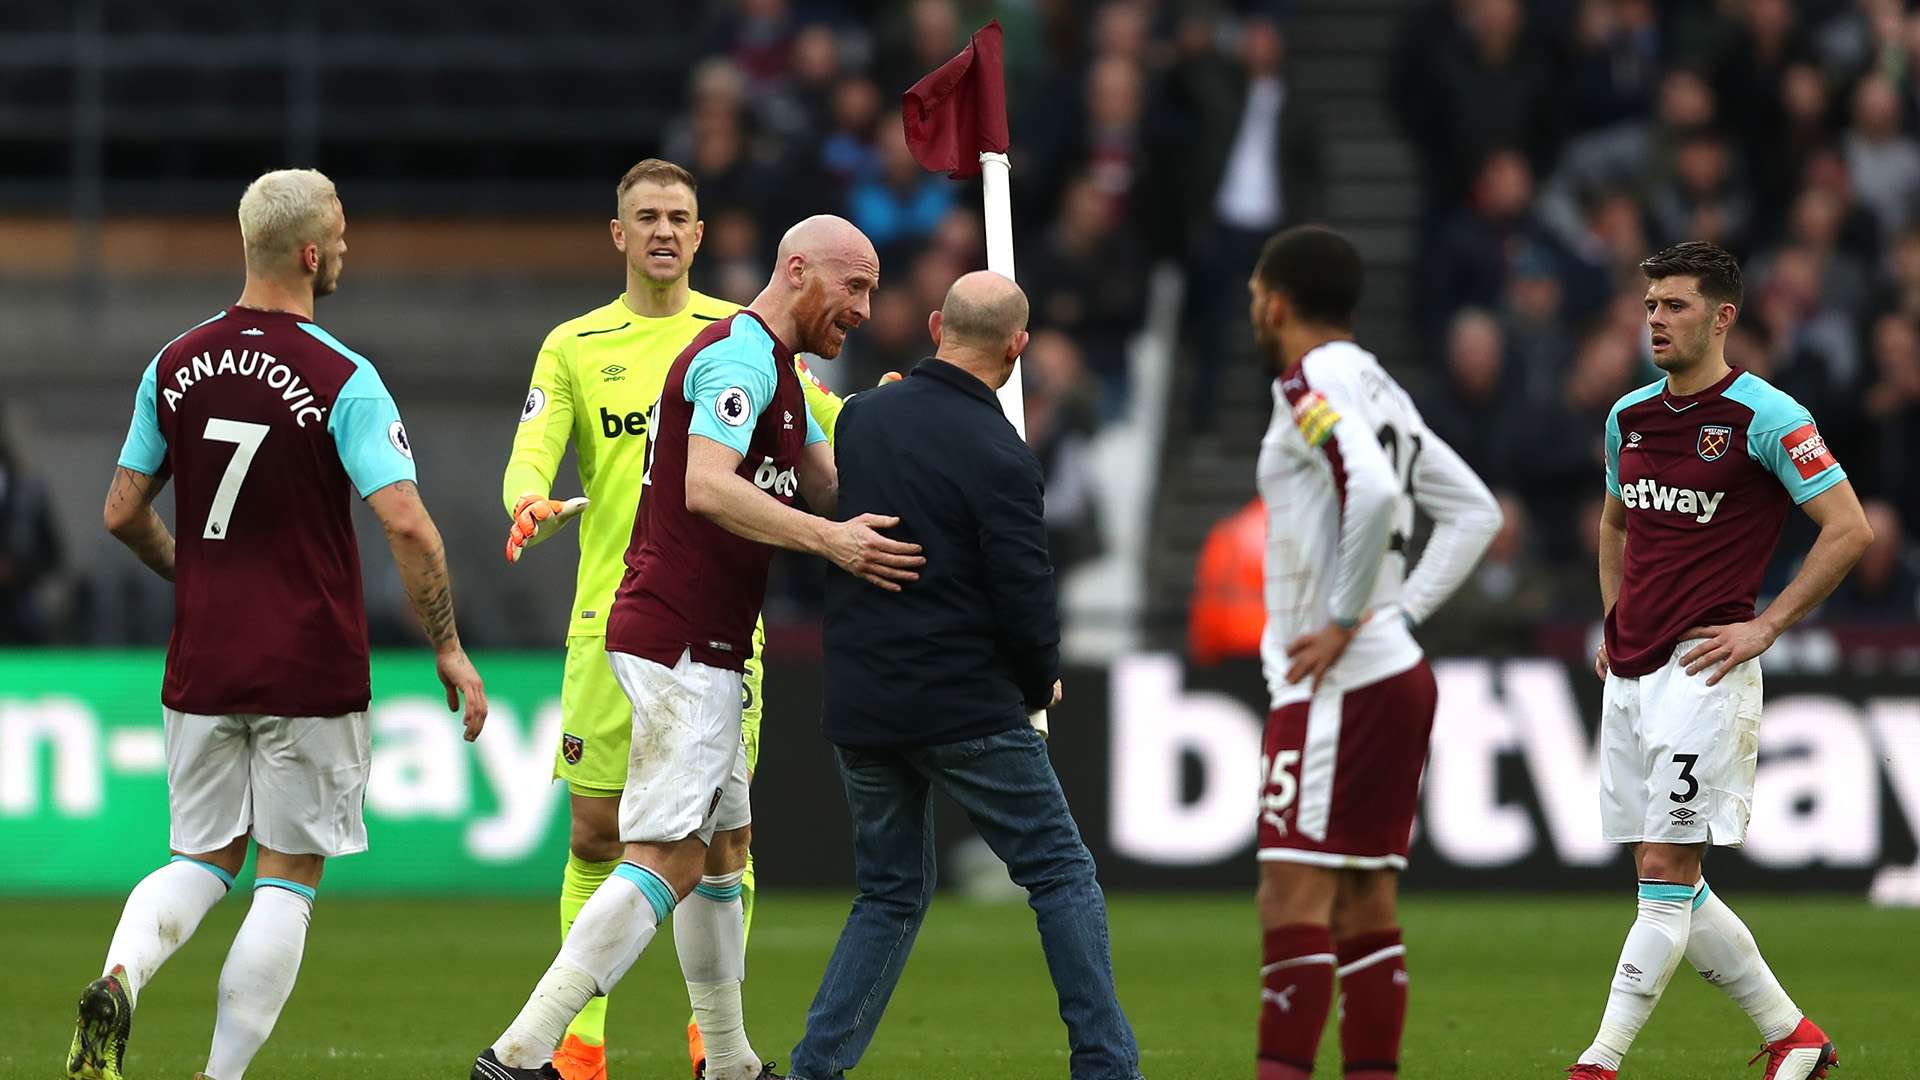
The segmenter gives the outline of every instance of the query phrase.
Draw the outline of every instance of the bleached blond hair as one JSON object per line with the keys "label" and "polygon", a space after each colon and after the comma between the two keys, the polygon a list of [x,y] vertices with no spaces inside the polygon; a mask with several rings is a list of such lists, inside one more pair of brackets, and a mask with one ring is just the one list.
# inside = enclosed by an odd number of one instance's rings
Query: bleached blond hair
{"label": "bleached blond hair", "polygon": [[239,202],[238,217],[249,269],[272,270],[307,243],[323,243],[338,201],[335,185],[327,176],[314,169],[284,169],[266,173],[250,183]]}

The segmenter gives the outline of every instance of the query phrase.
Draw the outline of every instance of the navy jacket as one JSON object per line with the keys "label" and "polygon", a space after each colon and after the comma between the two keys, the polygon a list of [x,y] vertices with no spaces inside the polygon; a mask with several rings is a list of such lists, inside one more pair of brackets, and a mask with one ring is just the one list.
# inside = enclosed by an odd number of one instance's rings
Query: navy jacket
{"label": "navy jacket", "polygon": [[1059,619],[1043,520],[1043,482],[1039,461],[1013,428],[985,382],[936,357],[923,361],[901,382],[860,393],[847,402],[837,421],[834,444],[839,476],[838,511],[842,520],[866,513],[898,516],[901,524],[886,535],[922,545],[926,562],[919,579],[893,594],[845,573],[831,574],[826,608],[823,733],[836,744],[863,747],[938,745],[996,733],[1026,724],[1028,710],[1046,707],[1059,672]]}

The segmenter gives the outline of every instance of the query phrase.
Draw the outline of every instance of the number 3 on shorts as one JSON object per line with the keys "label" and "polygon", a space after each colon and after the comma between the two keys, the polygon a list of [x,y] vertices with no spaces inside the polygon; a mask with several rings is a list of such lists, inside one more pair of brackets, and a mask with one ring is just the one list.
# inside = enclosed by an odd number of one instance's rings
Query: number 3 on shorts
{"label": "number 3 on shorts", "polygon": [[1696,754],[1675,754],[1672,760],[1681,767],[1677,779],[1686,785],[1684,792],[1676,791],[1669,794],[1670,799],[1677,803],[1685,803],[1691,801],[1699,792],[1699,781],[1693,774],[1693,768],[1700,755]]}

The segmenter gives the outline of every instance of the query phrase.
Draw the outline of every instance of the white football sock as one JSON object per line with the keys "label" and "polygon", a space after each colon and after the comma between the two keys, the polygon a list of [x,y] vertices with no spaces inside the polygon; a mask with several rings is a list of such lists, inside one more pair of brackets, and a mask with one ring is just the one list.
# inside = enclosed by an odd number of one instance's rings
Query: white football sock
{"label": "white football sock", "polygon": [[217,867],[178,855],[170,863],[149,874],[130,892],[109,947],[102,975],[120,966],[125,969],[124,987],[131,1001],[137,1002],[137,995],[161,965],[192,936],[203,917],[228,892],[233,880]]}
{"label": "white football sock", "polygon": [[509,1067],[531,1069],[550,1061],[568,1026],[592,997],[610,992],[652,940],[660,922],[673,910],[676,900],[672,889],[655,873],[624,861],[595,891],[581,909],[556,958],[517,1017],[492,1047],[500,1061]]}
{"label": "white football sock", "polygon": [[739,898],[743,871],[703,877],[699,886],[681,903],[674,917],[675,942],[694,1015],[701,1033],[707,1062],[706,1076],[715,1080],[753,1079],[761,1073],[762,1063],[751,1047],[745,1031],[740,987],[745,973],[745,931],[743,906]]}
{"label": "white football sock", "polygon": [[1766,964],[1748,927],[1702,880],[1698,885],[1685,956],[1707,981],[1722,989],[1752,1018],[1769,1044],[1792,1034],[1803,1016]]}
{"label": "white football sock", "polygon": [[1652,1012],[1684,954],[1689,934],[1693,886],[1643,880],[1639,887],[1638,914],[1624,944],[1598,1034],[1593,1043],[1576,1061],[1615,1070]]}
{"label": "white football sock", "polygon": [[242,1080],[246,1068],[269,1036],[293,988],[302,958],[313,905],[313,889],[282,879],[258,878],[252,904],[231,946],[220,976],[217,1019],[205,1076],[219,1080]]}

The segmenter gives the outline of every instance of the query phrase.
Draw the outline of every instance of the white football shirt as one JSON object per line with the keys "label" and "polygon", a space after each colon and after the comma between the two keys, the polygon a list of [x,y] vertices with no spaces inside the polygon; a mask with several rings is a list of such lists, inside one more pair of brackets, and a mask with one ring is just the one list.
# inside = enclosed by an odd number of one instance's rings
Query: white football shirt
{"label": "white football shirt", "polygon": [[[1288,643],[1335,620],[1349,622],[1372,613],[1321,684],[1324,692],[1358,688],[1408,670],[1423,656],[1409,629],[1438,608],[1468,574],[1500,526],[1500,511],[1486,486],[1456,453],[1428,429],[1410,398],[1371,354],[1350,341],[1333,341],[1311,351],[1273,381],[1274,414],[1258,455],[1257,484],[1266,509],[1265,598],[1267,617],[1260,653],[1272,704],[1276,708],[1312,697],[1310,682],[1286,683]],[[1436,523],[1418,564],[1408,573],[1407,557],[1416,506]]]}

